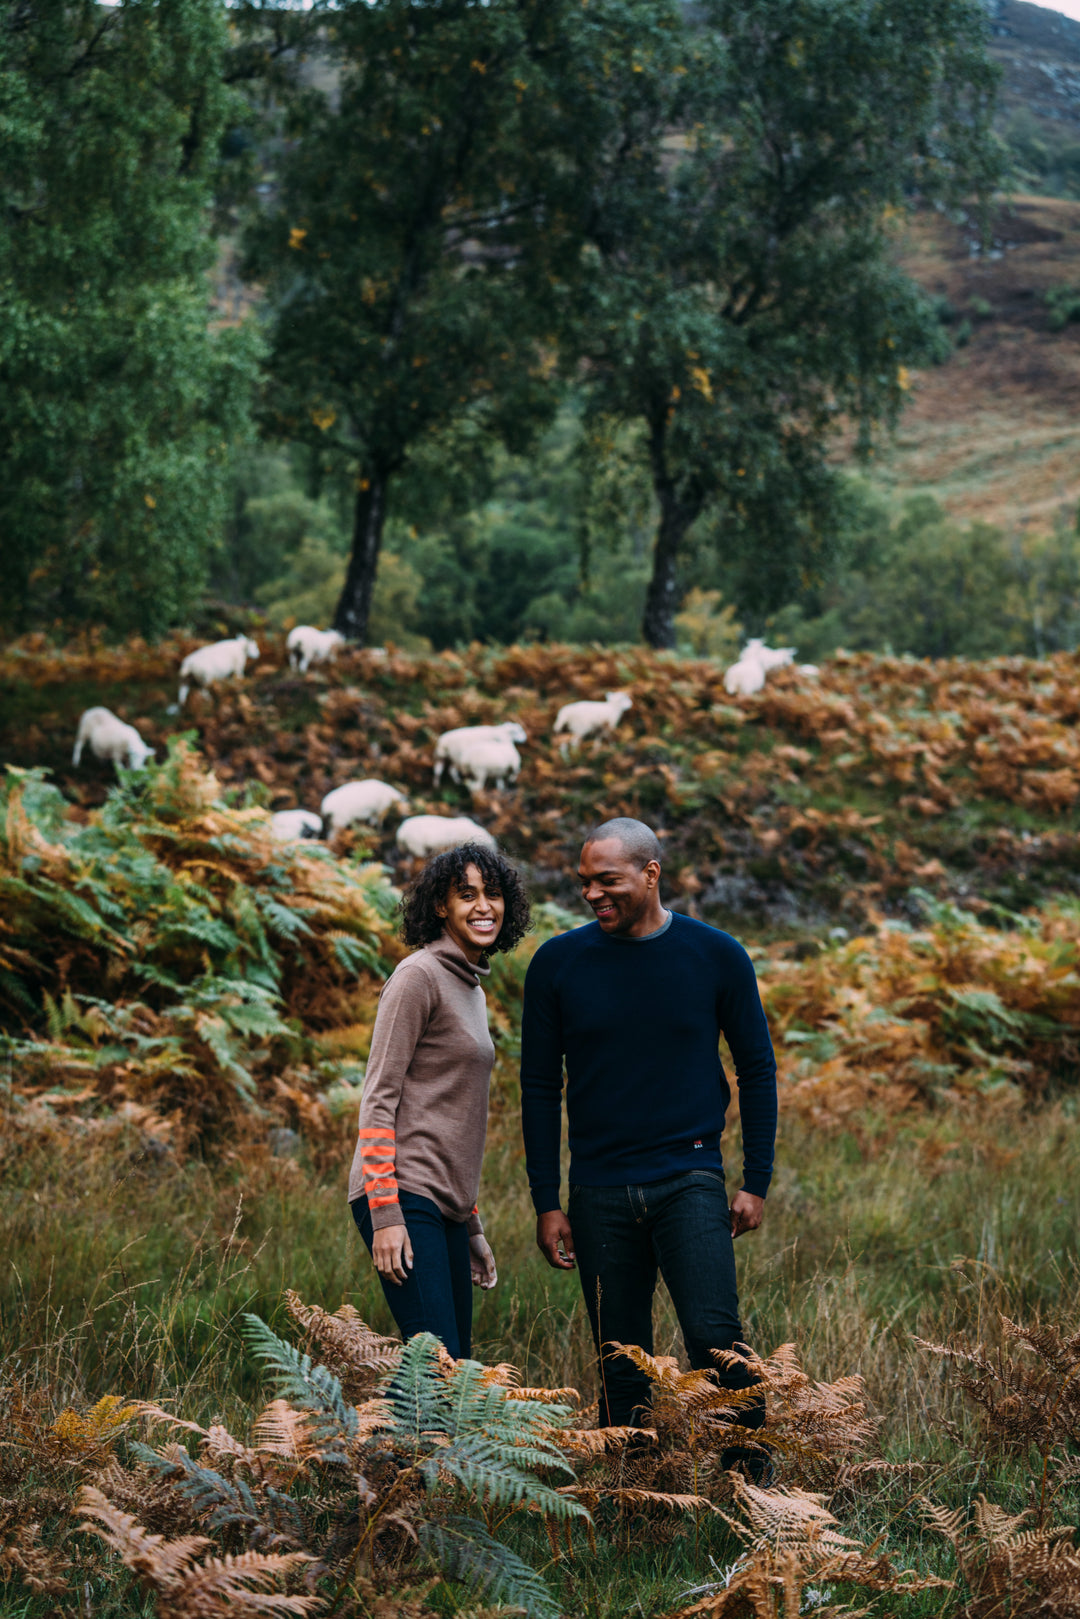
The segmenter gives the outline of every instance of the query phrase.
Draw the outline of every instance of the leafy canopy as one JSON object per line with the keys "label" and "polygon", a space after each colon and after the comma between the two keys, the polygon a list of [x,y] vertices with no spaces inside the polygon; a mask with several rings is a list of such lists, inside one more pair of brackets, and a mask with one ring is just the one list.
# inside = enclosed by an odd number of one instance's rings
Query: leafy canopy
{"label": "leafy canopy", "polygon": [[589,269],[575,344],[586,354],[593,412],[641,420],[660,513],[654,573],[645,615],[645,636],[656,645],[673,645],[680,548],[688,528],[710,507],[724,513],[724,543],[744,558],[737,595],[740,607],[761,611],[781,604],[795,571],[820,570],[827,560],[834,475],[824,460],[832,435],[845,416],[871,427],[896,416],[906,385],[905,363],[926,352],[934,323],[929,304],[893,262],[890,223],[917,199],[948,199],[969,188],[984,194],[993,181],[995,152],[988,133],[994,77],[983,51],[985,16],[975,0],[711,0],[698,28],[650,35],[628,66],[638,90],[611,89],[625,112],[622,139],[608,146],[592,190]]}
{"label": "leafy canopy", "polygon": [[6,0],[0,8],[0,102],[5,152],[0,186],[0,614],[15,629],[58,618],[157,634],[195,597],[220,526],[227,442],[244,424],[254,359],[252,338],[243,329],[213,333],[207,328],[208,206],[211,176],[229,99],[220,75],[226,23],[218,0],[128,0],[108,9],[87,0]]}

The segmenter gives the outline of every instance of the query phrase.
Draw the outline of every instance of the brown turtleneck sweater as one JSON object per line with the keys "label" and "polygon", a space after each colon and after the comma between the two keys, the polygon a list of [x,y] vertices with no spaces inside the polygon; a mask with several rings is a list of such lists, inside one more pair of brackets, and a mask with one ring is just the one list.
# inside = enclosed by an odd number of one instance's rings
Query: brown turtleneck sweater
{"label": "brown turtleneck sweater", "polygon": [[476,1206],[486,1132],[489,1086],[495,1051],[488,1028],[486,1000],[480,981],[491,969],[474,966],[445,933],[398,964],[381,993],[360,1107],[359,1135],[349,1181],[349,1202],[366,1194],[374,1229],[404,1223],[398,1199],[398,1188],[430,1198],[449,1219],[468,1223],[470,1235],[483,1230]]}

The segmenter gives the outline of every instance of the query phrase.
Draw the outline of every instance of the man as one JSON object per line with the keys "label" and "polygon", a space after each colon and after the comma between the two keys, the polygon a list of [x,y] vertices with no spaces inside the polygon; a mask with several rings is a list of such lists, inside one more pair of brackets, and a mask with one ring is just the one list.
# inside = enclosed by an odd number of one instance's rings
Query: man
{"label": "man", "polygon": [[[543,944],[526,974],[522,1043],[522,1120],[539,1247],[553,1268],[578,1268],[596,1347],[614,1340],[652,1350],[652,1304],[658,1268],[672,1297],[692,1367],[717,1368],[712,1352],[742,1343],[732,1238],[760,1226],[772,1168],[777,1110],[774,1055],[752,965],[745,949],[726,933],[665,909],[660,901],[661,848],[655,833],[641,821],[618,817],[595,828],[584,841],[579,870],[582,893],[597,920]],[[601,1355],[601,1425],[643,1424],[651,1385],[627,1357]],[[731,1093],[717,1052],[721,1033],[732,1051],[739,1085],[744,1151],[744,1184],[728,1204],[719,1142]],[[565,1057],[571,1162],[567,1213],[560,1207],[561,1076]],[[726,1465],[744,1462],[752,1478],[768,1472],[766,1456],[732,1447]],[[732,1389],[753,1386],[750,1373],[718,1370],[717,1381]],[[754,1406],[740,1420],[752,1428],[764,1421],[764,1406]]]}

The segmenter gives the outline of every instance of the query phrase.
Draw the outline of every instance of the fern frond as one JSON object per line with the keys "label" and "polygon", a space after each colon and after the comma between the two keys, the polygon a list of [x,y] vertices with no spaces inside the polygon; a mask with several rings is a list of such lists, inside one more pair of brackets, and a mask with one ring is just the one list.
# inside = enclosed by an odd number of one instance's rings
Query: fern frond
{"label": "fern frond", "polygon": [[149,1533],[134,1516],[117,1508],[95,1486],[83,1485],[77,1496],[77,1508],[94,1522],[83,1522],[77,1526],[79,1530],[96,1534],[107,1543],[127,1567],[159,1588],[168,1589],[177,1583],[195,1560],[212,1542],[205,1536],[191,1534],[168,1542],[164,1536]]}
{"label": "fern frond", "polygon": [[169,1592],[169,1614],[177,1619],[217,1619],[224,1614],[235,1615],[237,1619],[253,1619],[257,1616],[289,1615],[302,1616],[313,1614],[323,1606],[323,1599],[317,1595],[283,1594],[274,1588],[314,1559],[302,1552],[279,1554],[248,1551],[241,1554],[210,1558],[189,1571]]}
{"label": "fern frond", "polygon": [[233,1483],[214,1470],[194,1460],[181,1445],[171,1444],[159,1453],[141,1445],[133,1446],[134,1452],[147,1468],[171,1478],[180,1495],[189,1501],[198,1516],[207,1520],[209,1528],[220,1528],[227,1524],[240,1524],[256,1528],[261,1520],[258,1505],[247,1483],[242,1478]]}
{"label": "fern frond", "polygon": [[562,1487],[559,1493],[577,1500],[586,1505],[592,1513],[602,1501],[612,1501],[619,1505],[636,1507],[657,1506],[676,1511],[696,1511],[718,1512],[719,1510],[709,1498],[702,1495],[659,1491],[642,1487],[580,1484]]}
{"label": "fern frond", "polygon": [[638,1441],[644,1439],[655,1442],[657,1438],[656,1429],[644,1429],[631,1426],[594,1429],[560,1428],[553,1436],[554,1440],[567,1455],[579,1460],[596,1456],[621,1452],[631,1440]]}
{"label": "fern frond", "polygon": [[426,1519],[418,1526],[421,1546],[434,1558],[445,1577],[460,1582],[471,1592],[521,1610],[531,1619],[559,1619],[562,1609],[540,1576],[515,1553],[495,1539],[475,1520],[459,1517]]}
{"label": "fern frond", "polygon": [[357,1417],[355,1409],[345,1401],[339,1380],[323,1366],[313,1364],[311,1358],[277,1336],[257,1315],[245,1314],[245,1335],[255,1355],[267,1365],[283,1394],[296,1405],[313,1414],[315,1431],[322,1446],[336,1442],[345,1446],[355,1439],[357,1431]]}
{"label": "fern frond", "polygon": [[513,1449],[479,1434],[458,1435],[449,1445],[436,1447],[418,1465],[430,1489],[434,1490],[441,1479],[452,1478],[466,1490],[471,1497],[486,1506],[512,1508],[525,1505],[534,1506],[550,1516],[563,1518],[585,1513],[580,1504],[540,1481],[529,1467],[552,1467],[572,1476],[572,1471],[559,1451],[545,1448]]}

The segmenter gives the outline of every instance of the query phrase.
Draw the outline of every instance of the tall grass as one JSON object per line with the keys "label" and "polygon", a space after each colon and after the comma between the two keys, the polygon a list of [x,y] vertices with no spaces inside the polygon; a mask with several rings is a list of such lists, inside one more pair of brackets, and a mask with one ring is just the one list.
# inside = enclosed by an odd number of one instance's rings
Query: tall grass
{"label": "tall grass", "polygon": [[[1080,1182],[1080,1141],[1071,1102],[980,1125],[957,1113],[902,1126],[883,1120],[860,1134],[821,1134],[796,1121],[782,1131],[777,1174],[762,1229],[737,1243],[744,1324],[748,1340],[761,1351],[794,1338],[815,1377],[860,1371],[885,1423],[886,1447],[896,1455],[925,1454],[939,1444],[941,1415],[953,1412],[946,1374],[913,1347],[914,1336],[942,1339],[961,1331],[991,1344],[1000,1314],[1069,1322],[1080,1319],[1080,1269],[1075,1188]],[[0,1246],[5,1257],[0,1300],[0,1349],[7,1363],[86,1400],[107,1392],[181,1401],[192,1415],[224,1414],[250,1400],[252,1371],[240,1351],[235,1321],[247,1309],[274,1320],[286,1285],[332,1310],[349,1301],[380,1331],[393,1325],[345,1201],[346,1157],[318,1174],[302,1158],[276,1157],[257,1139],[231,1147],[220,1162],[147,1160],[135,1138],[113,1137],[97,1151],[51,1141],[0,1166]],[[592,1388],[592,1351],[576,1278],[547,1269],[536,1249],[521,1152],[507,1119],[489,1150],[481,1201],[500,1272],[499,1288],[476,1298],[474,1345],[480,1359],[518,1363],[529,1383]],[[678,1324],[662,1287],[656,1309],[657,1352],[679,1352]],[[735,1171],[739,1143],[728,1143],[729,1168]]]}

